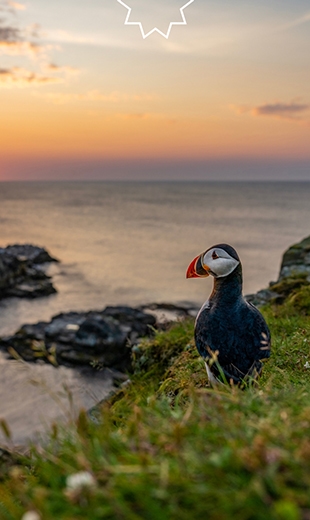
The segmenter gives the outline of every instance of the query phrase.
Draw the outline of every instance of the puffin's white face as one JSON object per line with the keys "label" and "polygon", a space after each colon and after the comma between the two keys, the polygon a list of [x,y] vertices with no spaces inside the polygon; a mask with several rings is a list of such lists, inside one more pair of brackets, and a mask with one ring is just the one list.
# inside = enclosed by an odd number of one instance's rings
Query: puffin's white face
{"label": "puffin's white face", "polygon": [[236,259],[231,256],[224,250],[220,248],[213,248],[206,252],[202,257],[201,262],[203,267],[208,274],[214,275],[218,278],[227,276],[232,273],[239,263]]}
{"label": "puffin's white face", "polygon": [[187,278],[206,277],[211,275],[217,278],[226,277],[234,271],[240,262],[223,249],[219,247],[213,247],[204,253],[196,257],[189,266],[187,272]]}

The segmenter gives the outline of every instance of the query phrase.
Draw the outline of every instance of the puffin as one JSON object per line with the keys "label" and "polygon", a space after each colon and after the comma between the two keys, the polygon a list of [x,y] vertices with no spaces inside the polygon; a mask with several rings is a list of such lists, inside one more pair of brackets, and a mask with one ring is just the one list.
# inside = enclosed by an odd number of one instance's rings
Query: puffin
{"label": "puffin", "polygon": [[213,289],[208,299],[202,306],[197,316],[195,326],[195,341],[197,349],[205,362],[209,382],[212,386],[222,383],[227,383],[232,386],[237,385],[242,388],[255,383],[261,374],[263,367],[263,361],[270,357],[271,347],[271,337],[269,329],[260,311],[243,297],[242,290],[243,277],[241,261],[235,249],[227,244],[219,244],[211,247],[193,259],[187,270],[186,278],[204,278],[210,275],[214,278]]}

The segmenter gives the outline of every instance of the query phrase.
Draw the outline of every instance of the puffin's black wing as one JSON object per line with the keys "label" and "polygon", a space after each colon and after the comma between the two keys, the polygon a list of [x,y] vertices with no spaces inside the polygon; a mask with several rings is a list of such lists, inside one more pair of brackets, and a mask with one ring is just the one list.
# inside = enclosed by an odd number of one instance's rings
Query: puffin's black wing
{"label": "puffin's black wing", "polygon": [[260,360],[265,359],[270,357],[271,349],[271,337],[269,329],[262,315],[258,309],[252,304],[248,302],[245,302],[248,309],[249,309],[246,314],[249,321],[249,330],[250,340],[247,345],[248,355],[252,357],[256,360]]}
{"label": "puffin's black wing", "polygon": [[236,385],[248,377],[257,378],[260,374],[263,366],[260,360],[270,357],[270,333],[267,325],[263,317],[256,307],[243,300],[242,303],[233,314],[223,313],[214,308],[211,303],[204,306],[197,319],[195,330],[195,343],[200,354],[207,362],[212,358],[212,354],[217,352],[217,362],[210,367],[214,375],[221,378],[221,370],[227,382],[232,380]]}

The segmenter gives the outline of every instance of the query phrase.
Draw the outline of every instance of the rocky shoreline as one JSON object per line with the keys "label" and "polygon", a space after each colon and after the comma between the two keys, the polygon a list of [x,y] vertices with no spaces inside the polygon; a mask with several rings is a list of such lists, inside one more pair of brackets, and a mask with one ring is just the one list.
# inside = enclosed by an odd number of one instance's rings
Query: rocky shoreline
{"label": "rocky shoreline", "polygon": [[[0,338],[0,348],[8,353],[11,358],[20,357],[26,361],[34,362],[39,360],[56,365],[75,366],[112,367],[117,370],[128,371],[131,366],[131,349],[143,337],[152,335],[155,328],[163,328],[172,321],[196,315],[198,309],[192,305],[177,306],[170,304],[152,304],[136,308],[122,306],[110,307],[98,311],[62,313],[54,317],[48,322],[40,322],[33,325],[25,324],[12,336]],[[3,286],[3,279],[7,284],[7,289],[2,289],[2,294],[17,295],[19,290],[25,296],[32,297],[55,291],[49,278],[41,268],[48,262],[57,261],[43,249],[28,245],[26,246],[11,246],[0,250],[0,290]],[[293,245],[284,253],[278,280],[270,283],[269,287],[246,297],[251,302],[259,306],[270,302],[276,304],[282,303],[286,297],[301,286],[310,284],[310,236],[298,243]],[[6,277],[1,276],[1,266],[5,264]],[[31,289],[22,291],[21,286],[30,284]],[[10,268],[13,274],[9,275]],[[40,291],[40,286],[45,288]]]}
{"label": "rocky shoreline", "polygon": [[8,297],[33,298],[50,295],[57,292],[50,278],[46,273],[46,267],[52,262],[59,262],[54,258],[43,248],[27,244],[25,245],[11,245],[4,248],[0,248],[0,299]]}
{"label": "rocky shoreline", "polygon": [[62,313],[54,317],[50,321],[23,325],[14,335],[0,338],[0,349],[4,350],[13,358],[19,357],[28,362],[42,361],[53,364],[54,366],[63,365],[71,367],[78,366],[108,367],[123,371],[130,370],[131,360],[131,347],[139,342],[142,337],[151,336],[155,328],[164,328],[171,321],[193,315],[198,310],[191,307],[180,307],[168,304],[152,304],[147,307],[139,308],[134,308],[122,306],[110,306],[100,311]]}

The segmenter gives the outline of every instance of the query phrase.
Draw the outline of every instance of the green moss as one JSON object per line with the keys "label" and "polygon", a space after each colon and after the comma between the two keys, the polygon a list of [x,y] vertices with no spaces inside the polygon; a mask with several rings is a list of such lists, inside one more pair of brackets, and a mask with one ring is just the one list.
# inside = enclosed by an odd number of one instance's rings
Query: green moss
{"label": "green moss", "polygon": [[306,237],[303,241],[293,245],[284,253],[282,261],[282,266],[285,265],[304,264],[305,257],[310,250],[310,237]]}
{"label": "green moss", "polygon": [[305,314],[310,315],[310,284],[308,285],[302,286],[299,290],[295,292],[289,297],[288,302],[288,303],[295,311],[304,313]]}
{"label": "green moss", "polygon": [[276,312],[278,316],[287,316],[288,320],[301,314],[309,316],[310,314],[310,283],[307,278],[307,275],[297,275],[299,276],[286,278],[277,284],[272,285],[271,289],[279,294],[279,296],[272,303],[279,306]]}
{"label": "green moss", "polygon": [[159,396],[163,395],[169,397],[173,403],[178,396],[178,402],[180,402],[180,398],[185,402],[191,394],[194,389],[206,388],[208,385],[207,376],[203,360],[199,355],[194,345],[189,345],[174,361],[164,375],[163,380],[160,384],[157,394]]}
{"label": "green moss", "polygon": [[166,331],[155,331],[155,337],[151,339],[147,339],[141,342],[139,346],[133,349],[133,364],[135,372],[146,371],[150,371],[151,373],[161,371],[169,366],[177,355],[185,349],[188,344],[193,344],[194,324],[193,319],[187,319],[176,323]]}
{"label": "green moss", "polygon": [[284,279],[277,283],[272,285],[271,290],[274,291],[284,298],[292,294],[292,292],[299,289],[305,285],[309,284],[306,279],[308,274],[296,274],[295,276],[291,275],[291,276]]}

